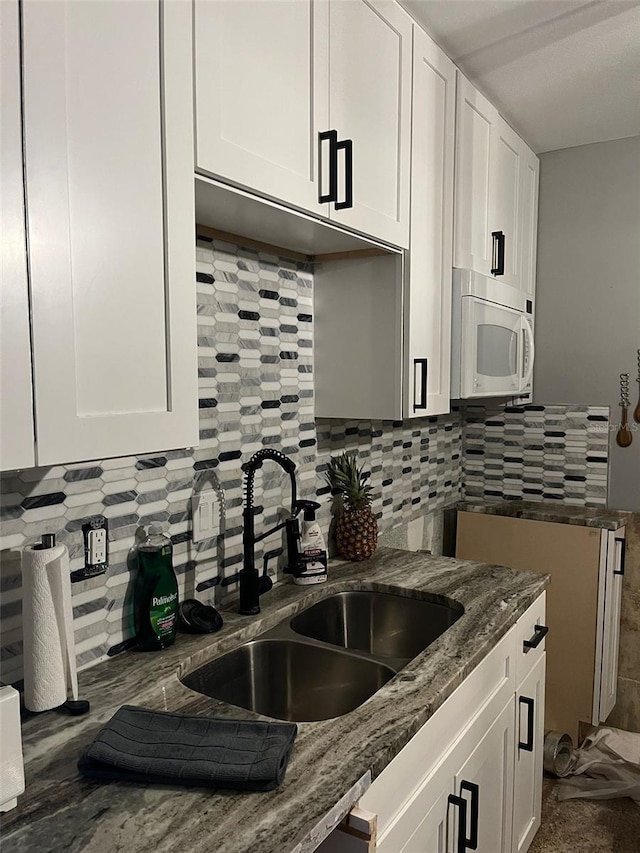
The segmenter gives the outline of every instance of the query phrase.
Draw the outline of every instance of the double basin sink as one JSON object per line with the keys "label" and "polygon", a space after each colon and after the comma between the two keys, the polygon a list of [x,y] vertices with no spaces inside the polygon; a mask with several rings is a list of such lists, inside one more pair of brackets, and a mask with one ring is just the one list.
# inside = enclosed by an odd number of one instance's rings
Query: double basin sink
{"label": "double basin sink", "polygon": [[340,716],[356,709],[399,672],[408,662],[425,649],[461,617],[465,608],[453,600],[418,599],[385,592],[356,590],[332,594],[265,633],[182,677],[184,686],[217,700],[273,718],[298,722],[324,720]]}

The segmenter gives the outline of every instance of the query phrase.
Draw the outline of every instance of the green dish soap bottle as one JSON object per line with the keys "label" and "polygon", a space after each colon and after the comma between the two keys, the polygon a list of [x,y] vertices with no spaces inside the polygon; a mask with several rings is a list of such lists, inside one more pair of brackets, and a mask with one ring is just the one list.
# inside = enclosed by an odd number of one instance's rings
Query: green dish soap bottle
{"label": "green dish soap bottle", "polygon": [[164,534],[162,525],[158,523],[150,524],[147,538],[138,548],[138,570],[134,591],[134,619],[138,649],[144,651],[161,650],[171,645],[175,640],[178,618],[178,585],[172,562],[173,547],[170,538]]}

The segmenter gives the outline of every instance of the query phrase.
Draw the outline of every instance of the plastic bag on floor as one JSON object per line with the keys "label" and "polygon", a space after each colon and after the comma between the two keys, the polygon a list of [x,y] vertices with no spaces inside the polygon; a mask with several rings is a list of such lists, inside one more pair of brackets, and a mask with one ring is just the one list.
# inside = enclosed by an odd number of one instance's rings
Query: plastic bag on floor
{"label": "plastic bag on floor", "polygon": [[608,727],[601,727],[594,731],[585,741],[582,747],[574,752],[569,776],[559,781],[558,800],[578,798],[599,799],[608,799],[620,797],[630,797],[640,805],[640,734],[628,732]]}

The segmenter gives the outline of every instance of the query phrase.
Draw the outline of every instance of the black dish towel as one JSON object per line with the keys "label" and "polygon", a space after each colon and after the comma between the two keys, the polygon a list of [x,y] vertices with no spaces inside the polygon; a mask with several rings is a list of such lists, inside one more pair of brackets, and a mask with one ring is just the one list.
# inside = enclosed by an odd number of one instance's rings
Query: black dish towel
{"label": "black dish towel", "polygon": [[286,723],[193,717],[153,711],[135,706],[123,706],[100,731],[78,762],[78,768],[83,775],[94,779],[194,785],[253,791],[265,791],[275,789],[283,780],[297,730],[296,724]]}

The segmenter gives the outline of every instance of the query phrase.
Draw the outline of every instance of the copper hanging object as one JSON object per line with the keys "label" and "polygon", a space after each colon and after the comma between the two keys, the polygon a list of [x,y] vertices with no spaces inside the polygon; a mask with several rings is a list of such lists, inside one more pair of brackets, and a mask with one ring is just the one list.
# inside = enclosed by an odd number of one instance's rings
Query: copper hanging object
{"label": "copper hanging object", "polygon": [[621,418],[621,423],[616,435],[616,441],[619,446],[625,448],[632,444],[633,436],[628,421],[628,410],[630,402],[629,393],[629,373],[624,373],[620,375],[620,406],[622,411]]}
{"label": "copper hanging object", "polygon": [[640,348],[637,351],[637,370],[638,374],[636,380],[639,385],[638,391],[639,395],[638,402],[634,411],[633,417],[635,422],[640,424]]}

